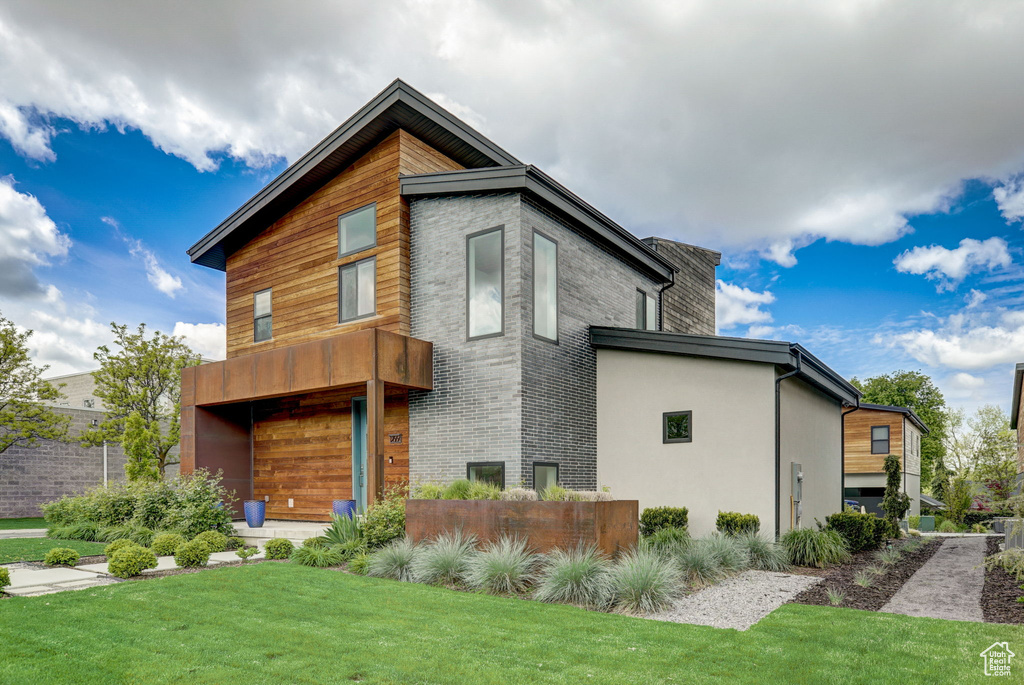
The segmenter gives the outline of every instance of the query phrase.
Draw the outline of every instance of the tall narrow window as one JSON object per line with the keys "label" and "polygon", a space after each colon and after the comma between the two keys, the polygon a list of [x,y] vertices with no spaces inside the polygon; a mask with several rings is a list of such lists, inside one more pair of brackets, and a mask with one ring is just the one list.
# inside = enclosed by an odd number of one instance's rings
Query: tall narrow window
{"label": "tall narrow window", "polygon": [[534,287],[534,335],[557,343],[558,338],[557,321],[558,317],[557,286],[557,243],[535,231],[534,236],[533,269]]}
{"label": "tall narrow window", "polygon": [[272,289],[268,289],[270,288],[254,293],[254,342],[259,342],[271,339],[272,335],[272,307],[271,303],[272,299]]}
{"label": "tall narrow window", "polygon": [[467,237],[467,329],[469,339],[500,335],[503,333],[503,226]]}
{"label": "tall narrow window", "polygon": [[338,221],[338,255],[342,257],[372,247],[376,244],[376,205],[374,203],[339,216]]}
{"label": "tall narrow window", "polygon": [[890,441],[889,426],[873,426],[871,429],[871,454],[888,454],[890,451]]}
{"label": "tall narrow window", "polygon": [[656,298],[642,290],[638,289],[636,296],[636,328],[643,330],[657,330],[657,302]]}
{"label": "tall narrow window", "polygon": [[646,330],[658,330],[657,319],[657,300],[651,295],[647,293],[646,300]]}
{"label": "tall narrow window", "polygon": [[339,268],[339,291],[340,310],[339,317],[340,323],[375,315],[375,258],[370,258]]}

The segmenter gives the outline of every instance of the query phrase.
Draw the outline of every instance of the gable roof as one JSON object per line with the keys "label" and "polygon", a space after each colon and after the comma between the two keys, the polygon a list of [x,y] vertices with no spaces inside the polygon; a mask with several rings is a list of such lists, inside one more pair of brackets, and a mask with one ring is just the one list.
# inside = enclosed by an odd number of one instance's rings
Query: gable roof
{"label": "gable roof", "polygon": [[696,335],[632,329],[590,326],[590,341],[593,348],[662,353],[698,357],[774,364],[780,370],[785,372],[796,371],[796,377],[847,405],[857,406],[861,392],[799,344],[782,341],[749,339],[707,335]]}
{"label": "gable roof", "polygon": [[871,404],[862,402],[859,408],[881,411],[891,412],[903,414],[923,432],[927,435],[930,431],[919,416],[910,408],[888,405]]}
{"label": "gable roof", "polygon": [[1018,420],[1020,415],[1022,392],[1022,384],[1024,384],[1024,363],[1017,363],[1015,369],[1012,398],[1011,402],[1010,425],[1010,429],[1018,429]]}
{"label": "gable roof", "polygon": [[400,79],[396,80],[201,239],[187,250],[192,262],[223,271],[229,255],[349,166],[379,140],[399,128],[405,129],[452,159],[469,168],[520,165],[520,161]]}

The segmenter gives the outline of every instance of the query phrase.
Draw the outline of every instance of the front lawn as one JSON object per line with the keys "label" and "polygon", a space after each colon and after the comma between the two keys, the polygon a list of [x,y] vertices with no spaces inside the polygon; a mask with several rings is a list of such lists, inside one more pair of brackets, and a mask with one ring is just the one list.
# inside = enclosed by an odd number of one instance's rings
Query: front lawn
{"label": "front lawn", "polygon": [[14,518],[0,519],[0,530],[29,529],[43,529],[47,527],[45,520],[41,517],[37,518]]}
{"label": "front lawn", "polygon": [[78,551],[81,556],[102,555],[106,544],[73,540],[55,540],[47,538],[12,538],[10,539],[0,539],[0,564],[24,561],[37,561],[43,559],[47,551],[54,548],[70,548]]}
{"label": "front lawn", "polygon": [[944,621],[823,607],[786,605],[747,632],[651,621],[538,603],[361,577],[281,563],[260,563],[31,598],[11,598],[0,601],[0,682],[293,683],[338,682],[405,683],[568,683],[737,682],[741,683],[970,682],[983,679],[979,653],[995,641],[1009,641],[1014,652],[1024,648],[1024,628]]}

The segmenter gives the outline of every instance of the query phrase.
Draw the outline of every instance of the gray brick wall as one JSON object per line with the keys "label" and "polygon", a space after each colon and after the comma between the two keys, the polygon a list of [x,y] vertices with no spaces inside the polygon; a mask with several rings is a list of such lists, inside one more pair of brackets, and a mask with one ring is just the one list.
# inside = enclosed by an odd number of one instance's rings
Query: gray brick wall
{"label": "gray brick wall", "polygon": [[715,268],[720,262],[720,253],[703,248],[652,236],[644,241],[676,267],[675,284],[662,293],[662,330],[679,333],[715,335]]}

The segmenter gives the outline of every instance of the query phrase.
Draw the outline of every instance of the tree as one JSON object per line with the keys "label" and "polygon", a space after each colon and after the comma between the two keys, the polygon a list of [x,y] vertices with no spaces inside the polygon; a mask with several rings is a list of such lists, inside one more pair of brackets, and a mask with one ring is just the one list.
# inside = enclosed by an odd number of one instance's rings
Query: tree
{"label": "tree", "polygon": [[863,393],[863,402],[910,408],[918,415],[930,431],[921,437],[921,483],[931,483],[934,464],[945,456],[944,438],[946,433],[947,413],[945,400],[941,392],[929,376],[918,371],[902,371],[884,374],[861,381],[853,377],[850,382]]}
{"label": "tree", "polygon": [[97,428],[85,434],[83,440],[87,444],[99,444],[105,440],[120,442],[129,458],[125,474],[131,479],[149,479],[154,469],[159,479],[163,477],[166,466],[178,462],[169,453],[180,441],[180,375],[183,368],[199,364],[200,358],[181,339],[155,331],[151,338],[146,338],[145,324],[140,324],[136,332],[130,332],[127,326],[111,323],[115,343],[120,349],[114,352],[102,345],[93,356],[101,368],[93,374],[96,382],[95,394],[104,401],[106,412],[104,419]]}
{"label": "tree", "polygon": [[953,477],[947,489],[947,497],[946,501],[948,518],[958,525],[963,524],[966,513],[970,510],[973,503],[973,487],[964,475]]}
{"label": "tree", "polygon": [[907,493],[901,491],[902,472],[901,460],[898,456],[891,454],[884,459],[884,469],[886,473],[886,485],[881,506],[886,514],[886,518],[890,523],[890,529],[898,532],[898,521],[902,519],[911,506],[911,502]]}
{"label": "tree", "polygon": [[14,445],[30,447],[37,445],[39,439],[66,440],[70,417],[58,413],[42,403],[63,397],[58,388],[40,378],[48,366],[36,367],[30,360],[27,342],[33,331],[19,332],[12,322],[0,315],[0,455]]}
{"label": "tree", "polygon": [[1007,500],[1015,484],[1017,470],[1016,453],[1016,438],[1009,426],[1009,416],[997,405],[983,405],[969,420],[962,409],[950,411],[946,438],[947,458],[955,473],[986,485],[990,497],[997,501]]}

